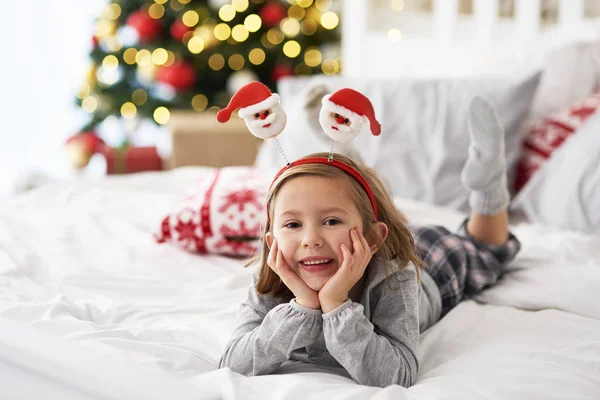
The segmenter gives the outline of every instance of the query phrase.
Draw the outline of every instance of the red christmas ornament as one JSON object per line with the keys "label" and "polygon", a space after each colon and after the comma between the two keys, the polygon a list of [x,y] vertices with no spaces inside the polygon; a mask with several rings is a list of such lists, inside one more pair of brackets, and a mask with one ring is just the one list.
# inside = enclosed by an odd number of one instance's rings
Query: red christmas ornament
{"label": "red christmas ornament", "polygon": [[169,66],[160,67],[157,72],[156,79],[159,82],[167,84],[178,90],[184,91],[193,87],[196,82],[196,72],[194,66],[189,61],[183,60],[179,60]]}
{"label": "red christmas ornament", "polygon": [[104,142],[98,137],[94,131],[85,131],[77,134],[71,137],[67,140],[66,144],[76,143],[80,145],[84,151],[91,153],[95,153],[99,151]]}
{"label": "red christmas ornament", "polygon": [[184,36],[186,33],[191,31],[192,29],[184,24],[181,20],[177,20],[171,25],[170,29],[170,33],[172,37],[176,40],[182,40]]}
{"label": "red christmas ornament", "polygon": [[132,13],[128,18],[126,24],[136,30],[138,34],[139,38],[141,42],[149,42],[156,38],[160,33],[162,29],[160,22],[152,18],[148,13],[144,11],[139,10]]}
{"label": "red christmas ornament", "polygon": [[276,65],[273,69],[271,73],[271,76],[272,80],[276,82],[282,78],[295,75],[294,70],[292,66],[288,64],[279,64],[281,65]]}
{"label": "red christmas ornament", "polygon": [[278,25],[283,19],[287,17],[287,11],[286,7],[282,4],[278,2],[270,2],[265,5],[260,9],[259,13],[264,25],[269,28]]}
{"label": "red christmas ornament", "polygon": [[94,35],[93,34],[91,39],[92,41],[92,48],[95,49],[98,47],[99,41],[98,37]]}
{"label": "red christmas ornament", "polygon": [[85,167],[89,162],[92,155],[102,150],[104,143],[93,131],[82,132],[69,138],[66,143],[66,147],[68,155],[73,166],[79,169]]}

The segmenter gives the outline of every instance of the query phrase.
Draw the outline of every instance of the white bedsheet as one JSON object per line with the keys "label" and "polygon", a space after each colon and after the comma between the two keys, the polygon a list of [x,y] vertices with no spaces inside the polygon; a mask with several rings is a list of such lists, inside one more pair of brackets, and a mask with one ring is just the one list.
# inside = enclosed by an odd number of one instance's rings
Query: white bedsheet
{"label": "white bedsheet", "polygon": [[[139,368],[139,373],[162,374],[168,380],[182,381],[182,386],[198,388],[198,399],[213,396],[224,398],[326,398],[431,399],[435,398],[600,399],[600,238],[552,229],[539,225],[520,224],[513,229],[523,244],[523,249],[502,281],[473,300],[464,302],[421,337],[419,378],[417,384],[408,390],[395,385],[384,389],[363,387],[341,376],[314,372],[246,378],[227,369],[217,370],[218,359],[233,330],[237,306],[245,297],[251,271],[242,267],[244,262],[217,256],[200,256],[186,253],[170,245],[156,245],[151,235],[178,195],[206,169],[186,168],[172,171],[115,177],[98,182],[86,182],[46,187],[0,205],[0,318],[25,324],[48,337],[49,343],[59,337],[69,339],[60,345]],[[465,215],[400,199],[397,203],[413,221],[457,227]],[[0,348],[11,348],[10,324],[0,341]],[[17,329],[12,337],[15,343],[24,341]]]}

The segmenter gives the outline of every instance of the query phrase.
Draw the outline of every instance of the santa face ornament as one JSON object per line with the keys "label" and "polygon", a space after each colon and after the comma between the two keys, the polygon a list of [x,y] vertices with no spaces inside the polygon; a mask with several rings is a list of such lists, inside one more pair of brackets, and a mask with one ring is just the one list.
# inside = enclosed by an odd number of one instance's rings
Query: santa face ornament
{"label": "santa face ornament", "polygon": [[272,106],[266,109],[265,109],[243,118],[250,132],[255,136],[262,139],[269,139],[277,136],[284,130],[287,120],[286,115],[282,107],[278,102]]}
{"label": "santa face ornament", "polygon": [[[364,120],[362,117],[349,119],[351,118],[337,112],[333,112],[324,107],[320,112],[319,119],[322,128],[329,137],[338,142],[348,142],[354,139],[360,132],[362,124]],[[350,112],[345,114],[350,115]]]}
{"label": "santa face ornament", "polygon": [[325,95],[322,100],[322,106],[319,117],[319,121],[322,128],[334,141],[341,142],[348,142],[354,139],[360,133],[363,122],[369,122],[372,134],[376,136],[380,134],[381,128],[375,117],[374,109],[369,99],[359,92],[345,87],[330,95]]}
{"label": "santa face ornament", "polygon": [[231,99],[227,107],[221,110],[217,115],[217,120],[222,123],[227,122],[230,118],[233,111],[238,110],[238,116],[243,118],[248,128],[253,135],[262,139],[266,139],[275,138],[284,130],[287,120],[286,114],[280,103],[279,95],[271,92],[265,85],[259,82],[251,82],[240,89]]}

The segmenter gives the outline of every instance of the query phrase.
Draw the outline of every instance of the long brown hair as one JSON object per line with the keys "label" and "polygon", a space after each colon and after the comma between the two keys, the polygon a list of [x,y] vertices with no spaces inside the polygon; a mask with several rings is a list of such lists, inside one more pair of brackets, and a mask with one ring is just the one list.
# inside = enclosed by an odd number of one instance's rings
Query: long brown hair
{"label": "long brown hair", "polygon": [[[372,224],[379,221],[385,223],[388,228],[388,237],[381,243],[376,255],[385,261],[386,272],[388,276],[397,268],[404,268],[411,261],[417,268],[417,273],[424,265],[415,252],[414,240],[410,232],[404,224],[408,221],[395,206],[386,188],[374,170],[341,154],[335,154],[334,158],[349,165],[359,172],[367,181],[374,195],[379,215],[378,221],[375,219],[373,209],[368,196],[362,186],[353,178],[345,172],[335,167],[324,164],[305,164],[292,167],[283,172],[272,185],[267,195],[267,206],[269,218],[266,224],[264,234],[271,231],[271,224],[274,214],[274,204],[278,193],[285,184],[296,177],[310,175],[315,176],[344,179],[347,184],[353,199],[362,217],[365,237],[374,241],[379,239],[372,228]],[[269,249],[263,234],[263,241],[261,251],[248,265],[253,265],[258,259],[259,263],[259,274],[256,286],[257,293],[268,294],[287,300],[293,299],[293,294],[283,283],[279,277],[267,264]],[[329,153],[315,153],[302,158],[316,157],[327,158]]]}

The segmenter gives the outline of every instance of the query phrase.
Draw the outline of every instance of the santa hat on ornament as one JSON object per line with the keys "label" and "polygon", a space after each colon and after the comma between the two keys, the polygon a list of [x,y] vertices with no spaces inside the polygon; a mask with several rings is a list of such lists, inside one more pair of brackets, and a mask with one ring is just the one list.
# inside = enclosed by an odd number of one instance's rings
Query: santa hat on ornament
{"label": "santa hat on ornament", "polygon": [[239,108],[238,115],[242,118],[244,118],[269,108],[278,103],[279,103],[279,94],[272,94],[266,86],[260,82],[255,81],[243,86],[231,99],[227,107],[219,111],[217,115],[217,120],[222,123],[226,122],[230,119],[232,112]]}
{"label": "santa hat on ornament", "polygon": [[361,93],[349,88],[343,88],[332,94],[324,96],[322,100],[322,105],[323,109],[339,114],[347,118],[357,126],[368,120],[370,124],[370,128],[373,135],[378,136],[381,132],[381,124],[376,120],[374,109],[369,99]]}

